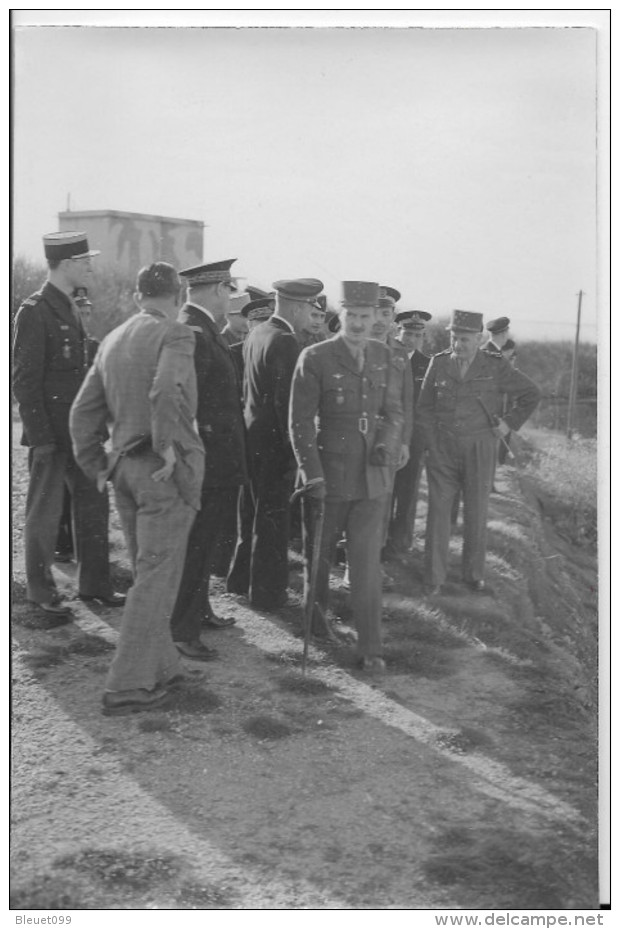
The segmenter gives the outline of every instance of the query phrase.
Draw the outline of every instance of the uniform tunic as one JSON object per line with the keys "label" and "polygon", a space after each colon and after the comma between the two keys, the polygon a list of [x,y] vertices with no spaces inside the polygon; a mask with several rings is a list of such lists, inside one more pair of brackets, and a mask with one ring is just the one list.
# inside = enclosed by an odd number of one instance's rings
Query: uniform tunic
{"label": "uniform tunic", "polygon": [[250,332],[244,343],[244,414],[248,442],[252,491],[255,507],[252,535],[251,552],[238,546],[228,580],[230,590],[249,593],[250,602],[259,609],[274,610],[285,601],[288,578],[289,501],[294,486],[296,464],[288,433],[288,410],[292,376],[299,353],[299,346],[291,327],[279,317],[273,316]]}
{"label": "uniform tunic", "polygon": [[[41,290],[23,303],[16,317],[14,347],[14,391],[23,425],[22,444],[29,447],[30,477],[24,526],[27,595],[32,601],[45,603],[56,595],[56,587],[52,572],[56,540],[62,514],[65,486],[71,494],[78,573],[78,590],[81,595],[107,597],[112,593],[109,570],[107,493],[99,493],[91,480],[87,480],[73,458],[69,428],[69,411],[90,364],[92,343],[87,336],[68,296],[48,281]],[[33,448],[52,444],[55,450],[45,458],[34,458]]]}
{"label": "uniform tunic", "polygon": [[[424,446],[419,429],[414,426],[409,446],[410,456],[407,465],[396,473],[393,498],[392,519],[389,532],[390,539],[396,548],[409,548],[412,543],[420,480],[423,460]],[[417,403],[426,371],[430,363],[430,357],[415,349],[409,361],[412,374],[414,407]]]}
{"label": "uniform tunic", "polygon": [[194,357],[198,395],[196,421],[205,452],[205,468],[200,507],[189,537],[183,574],[172,618],[172,629],[174,641],[189,642],[199,638],[202,620],[211,614],[209,599],[209,582],[220,539],[236,509],[239,487],[247,481],[245,431],[240,400],[240,388],[236,367],[227,344],[221,336],[214,321],[199,307],[187,303],[179,313],[179,321],[189,326],[196,336]]}
{"label": "uniform tunic", "polygon": [[[312,618],[315,631],[321,631],[321,616],[327,609],[330,570],[336,543],[342,531],[346,529],[352,605],[358,634],[358,652],[363,658],[381,655],[381,579],[380,560],[385,510],[391,486],[391,468],[374,462],[373,451],[378,442],[393,450],[399,446],[403,423],[401,389],[390,376],[391,351],[377,340],[366,343],[365,361],[362,371],[341,335],[302,351],[295,371],[291,395],[290,430],[296,457],[305,482],[323,477],[326,487],[325,519],[317,586],[316,602],[320,608]],[[311,563],[311,539],[304,539],[305,599],[309,591],[309,567]]]}
{"label": "uniform tunic", "polygon": [[508,400],[508,411],[503,418],[509,428],[516,430],[527,420],[537,406],[540,396],[540,390],[527,376],[515,369],[499,354],[478,350],[462,380],[456,362],[448,350],[435,356],[430,363],[422,388],[416,411],[428,452],[429,509],[425,545],[425,570],[427,584],[439,587],[444,581],[447,573],[452,501],[460,489],[463,495],[464,515],[462,572],[465,582],[481,581],[484,576],[487,512],[495,465],[496,438],[489,419],[501,415],[505,396]]}

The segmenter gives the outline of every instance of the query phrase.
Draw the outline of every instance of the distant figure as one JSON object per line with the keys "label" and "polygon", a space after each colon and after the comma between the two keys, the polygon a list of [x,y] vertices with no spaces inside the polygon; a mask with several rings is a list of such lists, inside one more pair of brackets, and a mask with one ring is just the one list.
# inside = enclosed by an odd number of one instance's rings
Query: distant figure
{"label": "distant figure", "polygon": [[226,314],[226,323],[221,333],[222,337],[230,347],[235,343],[244,342],[249,330],[247,319],[242,312],[243,308],[251,301],[249,294],[243,293],[241,294],[231,294],[229,302],[229,308]]}
{"label": "distant figure", "polygon": [[[461,490],[463,498],[463,538],[462,573],[464,582],[475,591],[483,592],[486,549],[487,513],[495,466],[497,438],[519,428],[531,415],[539,402],[540,390],[528,377],[513,368],[500,354],[482,349],[482,313],[454,310],[450,326],[451,347],[431,360],[422,388],[417,408],[418,419],[428,448],[427,471],[429,490],[429,507],[425,545],[425,577],[427,594],[439,594],[447,574],[453,498]],[[501,419],[504,395],[509,399],[508,413]]]}
{"label": "distant figure", "polygon": [[[418,493],[424,458],[424,444],[420,430],[416,428],[415,413],[411,437],[409,462],[396,473],[393,498],[392,517],[390,528],[391,543],[397,552],[407,552],[411,547],[413,542]],[[403,310],[397,313],[394,319],[399,328],[399,340],[407,352],[413,380],[413,391],[414,411],[420,394],[422,383],[431,358],[422,352],[427,321],[431,319],[431,314],[424,311]]]}
{"label": "distant figure", "polygon": [[[197,407],[196,379],[194,367],[194,335],[188,327],[176,321],[182,287],[174,267],[161,261],[139,271],[135,298],[140,311],[107,335],[72,407],[71,432],[77,462],[92,481],[113,480],[116,502],[134,572],[134,583],[129,592],[116,652],[105,683],[103,711],[106,716],[151,709],[165,702],[168,687],[182,677],[179,657],[170,633],[170,620],[181,577],[188,536],[200,503],[205,451],[193,424]],[[109,429],[112,451],[105,453]]]}
{"label": "distant figure", "polygon": [[488,322],[486,328],[491,337],[484,346],[485,350],[497,353],[501,353],[504,346],[510,335],[510,319],[506,317],[499,317]]}
{"label": "distant figure", "polygon": [[66,486],[71,496],[78,571],[78,595],[85,600],[99,600],[110,606],[121,606],[126,599],[112,590],[109,565],[108,528],[108,499],[77,466],[72,451],[69,430],[69,411],[88,369],[90,358],[89,340],[84,330],[78,309],[71,296],[76,287],[86,287],[92,273],[92,257],[100,252],[89,250],[87,238],[83,232],[50,233],[43,237],[45,254],[49,268],[47,281],[41,290],[24,301],[16,317],[14,349],[14,391],[23,425],[22,444],[29,446],[30,476],[24,528],[27,598],[43,610],[49,627],[70,621],[69,608],[58,593],[52,571],[52,567]]}
{"label": "distant figure", "polygon": [[[504,344],[501,349],[503,357],[505,357],[513,367],[516,367],[516,362],[517,358],[516,351],[516,345],[513,339],[509,337]],[[497,462],[500,467],[505,464],[509,453],[512,431],[505,436],[504,441],[499,441],[498,446],[498,453]],[[504,398],[503,416],[508,412],[507,398]]]}

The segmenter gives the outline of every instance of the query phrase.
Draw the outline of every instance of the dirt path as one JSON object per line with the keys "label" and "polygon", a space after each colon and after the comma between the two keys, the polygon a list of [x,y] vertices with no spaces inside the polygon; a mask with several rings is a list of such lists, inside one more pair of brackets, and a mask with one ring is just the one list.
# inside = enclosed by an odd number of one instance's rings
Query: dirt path
{"label": "dirt path", "polygon": [[[49,633],[37,628],[37,616],[24,601],[20,531],[25,475],[21,464],[16,475],[16,595],[14,601],[13,906],[19,908],[444,908],[455,907],[590,908],[598,906],[596,874],[595,563],[592,555],[564,544],[542,518],[531,485],[520,485],[515,472],[505,468],[498,495],[492,498],[490,579],[493,597],[467,595],[454,574],[444,597],[420,599],[421,555],[414,552],[407,564],[393,566],[394,588],[385,595],[388,675],[370,684],[359,676],[347,650],[312,651],[308,676],[300,676],[300,612],[296,604],[274,616],[254,613],[243,599],[223,595],[214,602],[237,615],[235,628],[208,635],[221,657],[207,666],[208,682],[182,690],[169,710],[111,720],[100,715],[101,686],[121,618],[112,610],[91,610],[76,600],[74,624]],[[117,526],[112,532],[119,588],[130,581]],[[346,625],[347,602],[338,568],[334,574],[334,610]],[[58,582],[74,590],[71,566],[58,566]],[[299,555],[295,555],[291,589],[300,596]]]}

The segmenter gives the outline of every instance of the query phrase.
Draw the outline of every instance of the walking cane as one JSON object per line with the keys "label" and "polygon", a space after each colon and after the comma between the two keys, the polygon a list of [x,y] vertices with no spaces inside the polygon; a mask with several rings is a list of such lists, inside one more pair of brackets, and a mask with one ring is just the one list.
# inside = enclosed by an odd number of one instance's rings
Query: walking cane
{"label": "walking cane", "polygon": [[[477,399],[486,414],[492,429],[497,428],[499,421],[499,417],[491,413],[480,396]],[[498,438],[505,448],[507,453],[508,457],[517,461],[516,457],[505,438],[501,434]]]}
{"label": "walking cane", "polygon": [[[302,674],[305,674],[306,670],[316,596],[316,587],[320,561],[325,511],[325,499],[313,499],[312,506],[313,517],[310,527],[312,543],[312,554],[308,596],[305,609],[304,622],[304,641],[302,657]],[[306,496],[313,485],[304,485],[294,492],[291,498],[291,504],[298,498]]]}

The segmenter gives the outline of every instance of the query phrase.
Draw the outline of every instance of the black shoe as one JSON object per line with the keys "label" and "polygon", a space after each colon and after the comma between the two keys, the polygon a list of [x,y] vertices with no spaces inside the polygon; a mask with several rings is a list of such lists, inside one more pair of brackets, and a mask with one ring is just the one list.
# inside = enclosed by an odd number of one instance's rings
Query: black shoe
{"label": "black shoe", "polygon": [[104,692],[102,713],[107,716],[124,715],[159,708],[165,703],[169,695],[165,688],[160,687],[152,691],[141,689],[119,692]]}
{"label": "black shoe", "polygon": [[[70,608],[66,603],[62,602],[60,598],[55,596],[46,601],[39,601],[29,600],[29,602],[37,606],[51,617],[59,618],[61,617],[68,617],[70,613]],[[67,618],[66,621],[71,621]]]}
{"label": "black shoe", "polygon": [[383,674],[386,670],[386,665],[384,660],[380,657],[376,656],[377,657],[365,657],[359,660],[359,667],[362,672],[369,674]]}
{"label": "black shoe", "polygon": [[214,649],[209,648],[202,643],[199,639],[188,642],[175,641],[174,644],[178,651],[186,658],[196,661],[209,661],[218,658],[218,652]]}
{"label": "black shoe", "polygon": [[121,607],[125,605],[126,600],[126,596],[119,593],[113,592],[106,596],[98,595],[87,595],[79,594],[78,598],[85,602],[98,602],[110,607]]}
{"label": "black shoe", "polygon": [[236,620],[233,616],[223,617],[218,616],[212,612],[210,612],[203,617],[201,621],[201,626],[205,627],[222,628],[226,628],[235,625]]}
{"label": "black shoe", "polygon": [[73,561],[74,557],[73,552],[68,552],[56,551],[54,555],[54,561],[57,563],[69,563]]}

